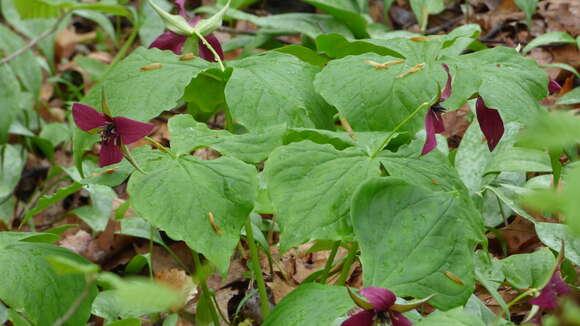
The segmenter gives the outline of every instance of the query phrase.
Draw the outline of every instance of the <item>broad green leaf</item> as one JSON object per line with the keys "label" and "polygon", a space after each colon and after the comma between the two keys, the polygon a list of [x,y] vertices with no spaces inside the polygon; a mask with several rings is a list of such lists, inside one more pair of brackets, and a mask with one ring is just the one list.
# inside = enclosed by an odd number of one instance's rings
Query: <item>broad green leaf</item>
{"label": "broad green leaf", "polygon": [[464,212],[458,215],[467,220],[467,225],[470,225],[471,233],[470,239],[474,241],[479,242],[483,240],[483,219],[469,196],[468,190],[459,177],[456,170],[451,166],[446,155],[436,150],[427,155],[421,156],[420,154],[423,140],[417,140],[409,145],[401,148],[395,153],[384,151],[378,156],[389,175],[406,180],[408,182],[434,191],[447,192],[457,192],[463,205],[459,205],[457,209]]}
{"label": "broad green leaf", "polygon": [[[495,325],[497,317],[495,313],[490,310],[476,295],[472,294],[466,305],[464,307],[464,312],[473,315],[477,317],[484,322],[484,325]],[[502,318],[496,325],[503,326],[514,325]]]}
{"label": "broad green leaf", "polygon": [[[409,59],[404,63],[395,65],[386,70],[377,69],[370,64],[366,60],[382,63],[400,59],[389,56],[381,56],[374,54],[364,54],[331,61],[315,79],[316,90],[346,118],[355,131],[389,131],[405,119],[423,103],[430,102],[437,93],[437,88],[442,89],[446,80],[446,75],[443,69],[439,64],[429,63],[422,69],[401,78],[397,77],[416,65],[426,62],[421,60]],[[425,112],[420,112],[401,130],[416,133],[423,125]]]}
{"label": "broad green leaf", "polygon": [[70,195],[76,192],[82,188],[81,184],[75,182],[69,185],[58,189],[54,194],[42,196],[38,201],[35,207],[29,210],[21,222],[21,225],[25,224],[30,218],[37,214],[41,212],[48,207],[64,199]]}
{"label": "broad green leaf", "polygon": [[484,173],[501,172],[551,172],[552,169],[549,157],[547,153],[539,150],[519,147],[513,147],[508,151],[500,151],[494,155],[492,159],[487,166]]}
{"label": "broad green leaf", "polygon": [[106,14],[129,17],[131,16],[131,11],[124,6],[110,3],[105,3],[99,2],[101,3],[81,3],[67,4],[62,7],[70,10],[88,10],[92,11],[99,12]]}
{"label": "broad green leaf", "polygon": [[571,105],[580,103],[580,87],[575,88],[558,99],[556,103],[562,105]]}
{"label": "broad green leaf", "polygon": [[475,275],[477,280],[490,294],[496,301],[509,318],[509,309],[503,297],[499,294],[498,289],[505,279],[501,266],[498,260],[492,257],[489,253],[479,250],[474,254],[475,268]]}
{"label": "broad green leaf", "polygon": [[285,32],[289,34],[296,33],[300,33],[313,39],[314,39],[319,35],[329,33],[335,33],[343,35],[347,37],[353,37],[352,33],[347,26],[332,16],[307,13],[285,13],[287,14],[271,15],[260,17],[256,17],[252,22],[265,29],[271,29]]}
{"label": "broad green leaf", "polygon": [[389,48],[380,45],[376,45],[366,40],[348,40],[345,36],[338,34],[321,34],[316,39],[316,44],[318,51],[323,53],[333,58],[342,58],[351,55],[357,55],[370,52],[385,56],[387,55],[399,58],[403,58],[403,55]]}
{"label": "broad green leaf", "polygon": [[128,319],[125,319],[121,320],[106,324],[106,326],[141,326],[141,320],[137,318],[132,318]]}
{"label": "broad green leaf", "polygon": [[[165,110],[173,109],[181,97],[185,88],[196,75],[214,65],[199,58],[188,61],[180,61],[178,56],[169,51],[163,51],[156,49],[146,49],[141,47],[136,50],[112,69],[99,86],[93,87],[91,91],[83,101],[83,103],[91,106],[100,111],[101,105],[101,87],[105,86],[105,95],[113,116],[123,116],[133,119],[144,121],[152,119]],[[140,69],[153,64],[162,64],[159,68],[144,70]]]}
{"label": "broad green leaf", "polygon": [[17,10],[19,14],[23,19],[40,18],[53,18],[58,16],[62,7],[68,2],[72,2],[74,0],[14,0],[14,5]]}
{"label": "broad green leaf", "polygon": [[548,78],[545,73],[533,59],[523,57],[513,49],[502,47],[494,48],[456,57],[448,57],[445,61],[449,66],[453,77],[452,94],[446,101],[442,102],[443,106],[450,109],[457,109],[473,96],[479,94],[489,108],[497,109],[505,122],[515,121],[526,124],[531,121],[542,110],[537,102],[547,95]]}
{"label": "broad green leaf", "polygon": [[187,107],[188,111],[196,120],[204,122],[211,118],[214,114],[220,110],[227,110],[227,108],[224,91],[226,82],[232,70],[228,70],[229,74],[223,77],[218,75],[218,70],[215,74],[210,71],[200,74],[195,78],[191,82],[186,88],[182,99],[189,103],[187,103]]}
{"label": "broad green leaf", "polygon": [[9,196],[7,197],[0,197],[0,222],[2,222],[6,225],[8,225],[14,214],[14,209],[16,204],[16,200],[15,196]]}
{"label": "broad green leaf", "polygon": [[279,304],[277,304],[263,324],[263,326],[276,326],[280,325],[289,326],[298,326],[311,325],[330,326],[339,317],[355,306],[345,287],[325,285],[314,283],[307,283],[298,287],[284,298]]}
{"label": "broad green leaf", "polygon": [[[530,25],[531,27],[531,21],[532,17],[536,10],[537,5],[539,0],[515,0],[515,4],[524,12],[529,27]],[[527,52],[524,49],[524,53]]]}
{"label": "broad green leaf", "polygon": [[0,145],[0,198],[5,198],[11,195],[14,189],[17,185],[19,181],[26,162],[26,150],[20,145],[15,145],[8,144],[4,145]]}
{"label": "broad green leaf", "polygon": [[512,255],[500,261],[501,266],[506,279],[512,286],[518,289],[523,290],[530,288],[542,288],[548,281],[551,278],[555,262],[555,257],[549,249],[544,248],[533,253],[527,254],[520,254]]}
{"label": "broad green leaf", "polygon": [[80,262],[66,257],[60,256],[47,256],[46,258],[51,266],[51,268],[61,275],[68,274],[72,274],[93,275],[99,272],[100,268],[99,266],[91,263],[84,262]]}
{"label": "broad green leaf", "polygon": [[366,30],[367,24],[367,20],[362,15],[361,8],[351,0],[303,0],[306,2],[328,13],[349,27],[356,38],[364,38],[369,36]]}
{"label": "broad green leaf", "polygon": [[40,132],[39,137],[47,140],[55,147],[66,141],[71,140],[72,134],[67,124],[63,123],[58,123],[49,123],[44,126]]}
{"label": "broad green leaf", "polygon": [[497,198],[501,200],[502,203],[506,204],[509,208],[515,212],[520,216],[525,218],[529,220],[530,222],[535,223],[535,219],[524,209],[519,205],[517,200],[514,196],[513,191],[512,193],[508,187],[504,187],[500,186],[486,186],[485,188],[491,191]]}
{"label": "broad green leaf", "polygon": [[170,119],[168,124],[171,137],[172,150],[178,155],[186,154],[194,150],[205,147],[210,147],[218,151],[223,155],[233,157],[249,163],[258,163],[265,160],[273,149],[282,145],[282,135],[286,130],[282,127],[276,127],[266,130],[262,133],[249,133],[237,135],[224,130],[212,130],[204,123],[197,122],[189,115],[179,115]]}
{"label": "broad green leaf", "polygon": [[[233,8],[238,9],[242,9],[258,1],[259,0],[232,0],[231,3],[230,7]],[[227,0],[217,0],[217,4],[224,5],[229,1]]]}
{"label": "broad green leaf", "polygon": [[334,126],[332,117],[335,111],[315,92],[312,84],[315,74],[319,72],[319,68],[306,63],[291,55],[273,52],[247,58],[233,63],[234,70],[225,90],[226,99],[233,119],[252,131],[262,130],[269,126],[286,123],[290,127],[315,127],[323,129],[330,129]]}
{"label": "broad green leaf", "polygon": [[266,164],[264,173],[269,192],[281,229],[281,247],[283,252],[292,247],[311,240],[337,240],[350,239],[352,235],[352,228],[350,219],[351,195],[361,183],[370,176],[378,176],[380,172],[378,160],[373,160],[361,148],[350,148],[340,151],[329,145],[316,144],[309,141],[304,141],[277,148],[270,156]]}
{"label": "broad green leaf", "polygon": [[[448,309],[462,305],[466,302],[474,289],[473,263],[470,247],[465,236],[464,223],[458,216],[461,212],[462,203],[458,195],[450,192],[434,192],[394,177],[380,178],[371,178],[358,188],[352,201],[353,208],[351,212],[355,234],[360,244],[364,284],[387,288],[395,292],[398,296],[421,298],[436,294],[429,302],[439,309]],[[462,285],[445,274],[450,273],[460,280]]]}
{"label": "broad green leaf", "polygon": [[0,98],[3,98],[0,102],[0,115],[3,117],[0,120],[0,144],[7,143],[9,130],[12,123],[15,119],[21,108],[20,103],[20,98],[22,95],[17,77],[9,65],[4,64],[0,66]]}
{"label": "broad green leaf", "polygon": [[[152,225],[140,217],[132,217],[120,220],[120,231],[115,233],[147,239],[151,239]],[[164,243],[158,231],[153,229],[153,236],[152,240],[157,243],[163,245]]]}
{"label": "broad green leaf", "polygon": [[[575,39],[568,34],[564,32],[558,31],[554,31],[556,32],[551,32],[543,34],[539,36],[526,45],[523,50],[524,55],[530,51],[530,50],[536,47],[549,44],[558,43],[572,44],[576,43]],[[538,2],[535,0],[531,0],[532,1]]]}
{"label": "broad green leaf", "polygon": [[312,65],[322,67],[326,65],[329,60],[329,58],[323,55],[319,54],[313,50],[304,46],[300,45],[296,45],[292,44],[294,45],[289,45],[282,47],[274,49],[274,51],[293,55],[299,58],[303,61]]}
{"label": "broad green leaf", "polygon": [[[102,13],[96,11],[88,10],[75,10],[74,14],[82,17],[92,21],[99,25],[102,29],[110,38],[117,47],[118,45],[118,39],[116,33],[115,28],[109,17]],[[106,67],[106,64],[102,63],[101,61],[84,56],[78,55],[80,56],[75,56],[74,61],[78,63],[78,58],[85,58],[85,61],[91,61],[99,63]],[[98,80],[98,78],[93,77],[91,71],[86,71],[91,74],[91,80]]]}
{"label": "broad green leaf", "polygon": [[425,318],[421,319],[419,323],[415,324],[417,326],[484,326],[486,325],[482,320],[471,314],[467,313],[463,311],[459,308],[448,311],[437,311],[429,315]]}
{"label": "broad green leaf", "polygon": [[[201,160],[191,156],[182,156],[174,159],[158,151],[147,151],[135,157],[146,174],[134,173],[129,180],[128,191],[131,196],[132,206],[140,215],[152,224],[164,231],[173,239],[185,241],[189,247],[201,253],[217,266],[221,272],[225,272],[229,264],[229,260],[239,240],[239,233],[252,209],[257,187],[257,174],[255,168],[235,159],[224,157],[209,161]],[[213,226],[210,220],[210,212],[214,217]],[[166,203],[172,203],[169,207]]]}
{"label": "broad green leaf", "polygon": [[49,243],[53,243],[61,239],[57,235],[49,233],[27,232],[11,232],[5,231],[7,232],[0,232],[0,244],[6,243],[10,243],[18,241],[30,242]]}
{"label": "broad green leaf", "polygon": [[97,232],[104,231],[107,225],[112,212],[112,208],[113,200],[116,196],[116,194],[110,187],[96,184],[89,184],[82,187],[88,192],[91,199],[91,206],[82,206],[75,209],[70,213],[77,215],[82,220],[90,226],[93,231]]}
{"label": "broad green leaf", "polygon": [[[23,53],[8,63],[14,73],[20,80],[22,84],[28,91],[32,93],[34,98],[38,97],[39,95],[42,84],[42,74],[40,66],[34,63],[36,59],[32,51],[28,50]],[[9,55],[24,47],[25,43],[18,35],[3,25],[0,25],[0,50],[4,51],[5,56]]]}
{"label": "broad green leaf", "polygon": [[[96,162],[87,159],[82,162],[85,178],[81,178],[80,174],[75,170],[76,175],[74,177],[69,170],[69,173],[74,180],[82,184],[97,184],[112,187],[119,185],[125,180],[126,180],[130,173],[134,171],[134,167],[126,160],[124,160],[119,163],[101,168],[97,166]],[[146,148],[137,148],[132,152],[138,152],[144,150]]]}
{"label": "broad green leaf", "polygon": [[544,222],[535,224],[536,232],[541,241],[552,249],[558,252],[561,250],[561,243],[563,240],[565,247],[565,257],[578,266],[580,263],[580,238],[572,232],[572,230],[567,225],[555,223],[542,223]]}
{"label": "broad green leaf", "polygon": [[[19,242],[0,245],[0,272],[4,281],[0,289],[0,300],[17,311],[22,311],[27,318],[35,325],[42,326],[50,326],[67,312],[73,303],[82,293],[86,283],[84,275],[74,274],[68,274],[60,275],[53,270],[45,257],[50,256],[60,256],[79,263],[89,263],[85,259],[67,250],[51,244]],[[69,326],[85,325],[90,315],[91,303],[97,293],[97,287],[92,285],[87,296],[64,325]]]}

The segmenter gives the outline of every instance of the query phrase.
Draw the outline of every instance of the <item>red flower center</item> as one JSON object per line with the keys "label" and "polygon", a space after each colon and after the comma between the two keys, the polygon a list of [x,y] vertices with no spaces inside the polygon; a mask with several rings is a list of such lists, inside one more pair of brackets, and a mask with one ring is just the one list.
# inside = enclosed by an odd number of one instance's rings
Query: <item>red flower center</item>
{"label": "red flower center", "polygon": [[109,122],[99,133],[101,138],[101,143],[107,143],[107,144],[112,142],[116,145],[120,145],[119,140],[119,135],[117,131],[116,127],[113,122]]}

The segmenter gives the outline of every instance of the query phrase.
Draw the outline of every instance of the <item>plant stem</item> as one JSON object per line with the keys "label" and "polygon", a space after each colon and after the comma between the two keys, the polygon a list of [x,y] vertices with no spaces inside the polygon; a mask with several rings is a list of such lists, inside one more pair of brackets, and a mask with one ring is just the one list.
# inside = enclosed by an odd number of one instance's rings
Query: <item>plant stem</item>
{"label": "plant stem", "polygon": [[209,42],[205,39],[205,37],[198,32],[196,31],[193,32],[198,36],[203,43],[210,51],[213,55],[216,61],[219,64],[220,68],[221,71],[225,71],[225,68],[221,59],[219,55]]}
{"label": "plant stem", "polygon": [[149,276],[152,281],[154,278],[153,267],[152,269],[153,261],[153,252],[154,248],[153,241],[154,233],[155,229],[153,225],[151,223],[150,228],[150,236],[149,243],[150,257],[149,272]]}
{"label": "plant stem", "polygon": [[57,20],[54,25],[40,35],[32,39],[23,47],[17,50],[11,54],[4,58],[0,59],[0,65],[7,63],[12,60],[16,58],[25,52],[33,47],[38,43],[56,31],[61,23],[67,15],[68,15],[72,12],[68,11],[61,16]]}
{"label": "plant stem", "polygon": [[148,136],[145,136],[144,139],[154,146],[156,148],[163,152],[168,154],[174,159],[176,158],[175,154],[171,152],[168,148],[164,146],[160,143],[158,142],[154,139]]}
{"label": "plant stem", "polygon": [[323,272],[320,279],[320,283],[324,284],[329,276],[329,272],[332,266],[337,253],[339,246],[340,248],[341,241],[336,241],[333,245],[329,256],[326,262]]}
{"label": "plant stem", "polygon": [[[209,289],[207,285],[206,278],[202,275],[199,280],[202,290],[202,294],[208,305],[213,322],[215,326],[220,326],[219,318],[215,309]],[[201,259],[198,252],[192,251],[196,272],[199,273],[202,269]]]}
{"label": "plant stem", "polygon": [[268,297],[259,259],[258,253],[258,249],[256,245],[253,233],[251,218],[248,216],[245,226],[248,244],[250,251],[251,260],[255,279],[258,285],[258,289],[259,293],[261,310],[263,319],[265,319],[269,315],[270,309]]}
{"label": "plant stem", "polygon": [[139,17],[135,17],[135,24],[132,29],[131,33],[123,45],[113,59],[106,70],[104,74],[105,75],[122,59],[124,58],[127,52],[133,43],[137,36],[141,26],[141,21],[139,21]]}
{"label": "plant stem", "polygon": [[381,146],[371,155],[371,158],[373,158],[386,147],[392,138],[396,135],[397,131],[407,124],[411,119],[423,109],[426,107],[430,107],[432,105],[432,101],[430,102],[425,102],[420,105],[408,116],[396,126],[386,138],[383,142]]}
{"label": "plant stem", "polygon": [[341,272],[341,274],[337,282],[336,281],[336,285],[342,286],[345,284],[350,271],[350,269],[355,259],[358,252],[358,243],[354,242],[349,250],[349,252],[344,263],[343,268]]}

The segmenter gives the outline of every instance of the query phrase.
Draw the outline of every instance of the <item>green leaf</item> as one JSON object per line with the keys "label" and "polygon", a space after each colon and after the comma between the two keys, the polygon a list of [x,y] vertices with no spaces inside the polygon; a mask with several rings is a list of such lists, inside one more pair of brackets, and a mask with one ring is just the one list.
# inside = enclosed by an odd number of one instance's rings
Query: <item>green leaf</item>
{"label": "green leaf", "polygon": [[108,223],[112,210],[113,199],[118,195],[108,186],[92,184],[94,185],[86,185],[82,187],[89,193],[91,200],[91,206],[82,206],[75,209],[70,213],[77,215],[82,220],[90,226],[93,231],[97,232],[104,231]]}
{"label": "green leaf", "polygon": [[[425,62],[418,59],[407,59],[404,63],[395,65],[386,70],[377,69],[364,60],[370,60],[381,63],[400,59],[389,56],[381,56],[374,54],[364,54],[331,61],[316,78],[315,83],[316,90],[346,118],[354,130],[361,131],[387,131],[392,130],[423,103],[431,101],[436,94],[438,87],[442,89],[446,80],[446,75],[442,67],[438,64],[428,64],[421,70],[401,78],[396,77],[416,65]],[[413,133],[422,128],[424,120],[424,113],[419,113],[401,130]]]}
{"label": "green leaf", "polygon": [[46,195],[41,197],[35,207],[28,211],[23,219],[20,224],[24,225],[30,218],[39,213],[48,207],[64,199],[70,195],[76,192],[82,188],[81,184],[75,182],[70,185],[60,188],[52,195]]}
{"label": "green leaf", "polygon": [[131,11],[127,9],[127,7],[121,5],[106,3],[74,3],[76,4],[62,6],[65,8],[72,10],[88,10],[108,14],[120,16],[131,17]]}
{"label": "green leaf", "polygon": [[501,307],[509,319],[509,309],[503,297],[499,294],[498,289],[505,279],[501,266],[498,260],[492,257],[489,253],[479,250],[474,254],[475,268],[475,275],[478,282],[485,288]]}
{"label": "green leaf", "polygon": [[106,324],[106,326],[141,326],[141,320],[137,318],[132,318],[128,319],[125,319],[121,320]]}
{"label": "green leaf", "polygon": [[285,13],[287,14],[271,15],[261,17],[257,17],[252,21],[262,28],[283,31],[290,34],[293,33],[300,33],[315,40],[318,35],[329,33],[335,33],[343,35],[347,37],[352,37],[353,35],[347,26],[332,16],[306,13]]}
{"label": "green leaf", "polygon": [[10,195],[11,195],[14,189],[17,185],[19,181],[26,162],[26,150],[20,145],[15,145],[7,144],[5,145],[0,145],[0,198],[5,198]]}
{"label": "green leaf", "polygon": [[[200,74],[195,78],[191,82],[186,88],[183,98],[187,103],[188,112],[198,121],[206,121],[218,111],[221,110],[227,110],[227,107],[224,92],[226,81],[224,78],[216,76],[218,72],[214,75],[211,71]],[[231,70],[229,72],[231,75]]]}
{"label": "green leaf", "polygon": [[[531,21],[532,17],[536,10],[537,5],[539,0],[515,0],[515,4],[523,11],[526,17],[527,22],[528,26],[531,26]],[[524,53],[527,52],[524,49]]]}
{"label": "green leaf", "polygon": [[467,189],[459,177],[456,170],[451,166],[446,155],[438,151],[433,151],[427,155],[421,156],[420,154],[423,144],[423,140],[416,140],[409,145],[401,148],[395,153],[384,151],[378,156],[389,175],[406,180],[407,182],[415,184],[434,191],[449,192],[457,192],[463,203],[459,208],[464,211],[460,216],[466,219],[467,224],[471,226],[471,234],[468,238],[476,242],[483,242],[483,221],[481,215],[475,207],[470,197]]}
{"label": "green leaf", "polygon": [[66,141],[70,140],[72,136],[71,132],[67,124],[63,123],[58,123],[49,123],[44,126],[40,132],[39,137],[47,140],[51,143],[53,147],[55,147]]}
{"label": "green leaf", "polygon": [[421,319],[419,323],[415,324],[417,326],[485,326],[484,322],[480,319],[473,315],[465,312],[459,308],[448,311],[437,311],[429,315],[425,318]]}
{"label": "green leaf", "polygon": [[533,253],[527,254],[520,254],[512,255],[500,261],[501,267],[506,279],[514,288],[522,290],[530,288],[541,288],[546,284],[551,277],[555,263],[555,257],[549,249],[544,248]]}
{"label": "green leaf", "polygon": [[[129,180],[128,191],[131,196],[133,208],[145,219],[168,234],[172,239],[185,241],[189,247],[205,256],[223,272],[227,270],[230,257],[238,243],[240,230],[252,209],[258,182],[255,168],[235,159],[224,157],[209,161],[200,160],[191,156],[184,156],[174,159],[158,151],[148,151],[134,157],[147,174],[134,173]],[[210,224],[209,212],[213,213],[215,225]],[[168,209],[168,202],[174,203]]]}
{"label": "green leaf", "polygon": [[541,241],[555,251],[560,252],[562,240],[564,242],[565,248],[565,256],[576,265],[580,265],[580,238],[572,232],[571,228],[564,224],[552,223],[544,223],[542,222],[535,225],[536,232]]}
{"label": "green leaf", "polygon": [[[464,307],[464,312],[473,315],[477,316],[479,319],[483,321],[485,325],[494,325],[497,318],[496,314],[489,309],[476,295],[472,294],[468,302]],[[502,326],[513,325],[504,319],[500,319],[498,326]]]}
{"label": "green leaf", "polygon": [[53,243],[60,240],[60,239],[57,235],[49,233],[27,232],[0,232],[0,244],[6,243],[10,243],[18,241],[30,242],[49,243]]}
{"label": "green leaf", "polygon": [[[139,237],[145,239],[151,239],[151,224],[145,220],[141,218],[137,217],[132,217],[130,218],[125,218],[120,221],[120,231],[116,232],[116,233],[135,237]],[[153,236],[153,241],[159,244],[163,245],[164,243],[158,231],[154,229]]]}
{"label": "green leaf", "polygon": [[366,30],[367,25],[367,21],[361,14],[360,8],[350,0],[303,0],[306,2],[328,13],[349,27],[356,38],[365,38],[369,36]]}
{"label": "green leaf", "polygon": [[73,260],[69,258],[61,256],[48,256],[46,258],[49,263],[54,270],[60,275],[67,274],[75,274],[90,275],[99,272],[100,268],[98,265],[93,264],[84,262],[82,263],[77,260]]}
{"label": "green leaf", "polygon": [[329,145],[320,145],[308,141],[304,141],[277,148],[270,156],[263,172],[268,185],[268,189],[277,217],[277,221],[281,227],[281,250],[285,251],[294,246],[312,240],[340,240],[352,238],[352,229],[350,219],[350,199],[354,191],[367,177],[380,175],[379,161],[371,159],[361,148],[350,148],[340,151]]}
{"label": "green leaf", "polygon": [[329,59],[325,56],[321,55],[307,47],[299,45],[293,45],[289,45],[282,47],[274,49],[274,51],[293,55],[305,62],[315,66],[324,67],[328,63]]}
{"label": "green leaf", "polygon": [[316,324],[317,325],[332,325],[337,318],[345,314],[350,309],[354,307],[354,303],[348,294],[345,287],[325,285],[314,283],[308,283],[298,287],[284,298],[279,304],[277,304],[263,324],[263,326],[276,326],[280,325],[289,326],[300,326]]}
{"label": "green leaf", "polygon": [[[122,61],[111,70],[100,85],[92,88],[90,92],[82,102],[99,110],[101,106],[101,89],[104,85],[107,102],[110,107],[113,116],[123,116],[133,119],[144,121],[152,119],[165,110],[173,109],[182,96],[184,89],[196,75],[214,65],[199,58],[188,61],[180,61],[178,56],[169,51],[163,51],[156,49],[146,49],[141,47],[137,49],[129,56]],[[141,68],[156,63],[161,64],[161,68],[141,71]],[[160,79],[164,83],[159,83]]]}
{"label": "green leaf", "polygon": [[389,48],[371,43],[370,40],[363,41],[349,40],[341,34],[321,34],[316,39],[316,44],[318,51],[323,53],[333,58],[342,58],[351,55],[357,55],[370,52],[385,56],[387,55],[399,58],[403,58],[403,55]]}
{"label": "green leaf", "polygon": [[[86,283],[84,275],[74,274],[68,274],[60,275],[53,270],[45,257],[50,256],[56,256],[65,258],[81,264],[89,264],[87,260],[65,249],[50,244],[17,242],[0,246],[0,272],[4,281],[0,289],[0,300],[17,311],[21,311],[34,325],[45,326],[51,325],[65,314],[82,293]],[[64,325],[68,326],[85,325],[90,315],[91,303],[97,293],[97,287],[92,285],[87,296]]]}
{"label": "green leaf", "polygon": [[431,14],[437,14],[445,9],[445,4],[443,0],[410,0],[411,7],[419,23],[420,28],[423,32],[426,29],[428,21],[428,16]]}
{"label": "green leaf", "polygon": [[14,0],[14,5],[18,12],[21,18],[25,19],[38,18],[49,18],[58,17],[61,9],[64,4],[72,0]]}
{"label": "green leaf", "polygon": [[551,172],[552,168],[548,154],[543,151],[533,149],[518,147],[513,147],[508,151],[502,151],[495,154],[490,162],[486,167],[485,173],[500,172]]}
{"label": "green leaf", "polygon": [[7,142],[8,138],[9,129],[12,123],[15,119],[21,108],[20,101],[22,95],[17,77],[9,65],[4,64],[0,66],[0,98],[3,98],[0,102],[0,115],[3,117],[0,120],[0,144],[3,144]]}
{"label": "green leaf", "polygon": [[282,134],[286,132],[285,128],[275,127],[267,130],[262,133],[250,133],[238,135],[229,132],[225,130],[212,130],[204,123],[197,122],[189,115],[177,115],[169,120],[168,126],[172,139],[172,150],[178,155],[186,154],[197,149],[205,147],[210,147],[218,151],[223,155],[233,157],[249,163],[258,163],[265,160],[273,149],[282,145]]}
{"label": "green leaf", "polygon": [[[364,284],[388,288],[395,292],[397,296],[421,298],[436,294],[429,303],[440,309],[448,309],[462,305],[466,302],[474,289],[473,264],[470,247],[464,233],[464,223],[456,217],[460,212],[462,203],[456,194],[445,192],[434,192],[394,177],[380,178],[371,178],[358,188],[352,201],[353,208],[351,212],[355,234],[360,244]],[[446,273],[451,273],[461,280],[462,285],[448,277]]]}
{"label": "green leaf", "polygon": [[[24,52],[8,63],[14,73],[20,80],[25,88],[32,93],[34,98],[38,97],[40,94],[40,89],[42,85],[42,72],[39,64],[34,64],[36,59],[32,51],[30,50]],[[6,56],[16,52],[25,46],[25,42],[15,33],[3,25],[0,25],[0,50],[4,51],[5,55]]]}
{"label": "green leaf", "polygon": [[565,105],[571,105],[580,103],[580,87],[577,87],[567,93],[557,100],[556,104]]}
{"label": "green leaf", "polygon": [[312,84],[315,74],[319,72],[319,68],[306,63],[291,55],[274,52],[270,52],[263,55],[251,57],[233,63],[234,70],[225,90],[226,99],[233,118],[251,131],[262,130],[269,126],[286,123],[290,127],[315,127],[323,129],[332,129],[334,110],[315,92]]}
{"label": "green leaf", "polygon": [[[532,49],[539,46],[556,43],[572,44],[576,43],[575,39],[565,32],[555,31],[556,32],[551,32],[543,34],[539,36],[533,40],[524,47],[523,52],[525,54],[529,52]],[[531,1],[537,1],[536,0]],[[523,0],[518,0],[521,1]]]}
{"label": "green leaf", "polygon": [[531,121],[542,110],[537,102],[547,95],[548,77],[533,59],[523,57],[513,49],[502,47],[494,48],[456,57],[449,57],[446,61],[450,68],[453,78],[453,90],[451,96],[441,105],[449,109],[457,109],[473,96],[479,94],[483,99],[487,107],[499,110],[504,122],[514,121],[526,124]]}

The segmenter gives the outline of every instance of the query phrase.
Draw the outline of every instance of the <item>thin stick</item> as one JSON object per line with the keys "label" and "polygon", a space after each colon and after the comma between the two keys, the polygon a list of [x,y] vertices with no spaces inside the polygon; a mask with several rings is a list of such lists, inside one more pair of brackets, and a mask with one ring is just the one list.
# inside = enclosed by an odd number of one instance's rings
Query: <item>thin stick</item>
{"label": "thin stick", "polygon": [[251,220],[248,216],[245,227],[246,231],[248,245],[250,249],[251,260],[254,272],[254,276],[258,286],[262,316],[265,320],[268,315],[269,315],[270,311],[269,301],[267,295],[266,288],[259,260],[258,251],[254,238],[253,233]]}
{"label": "thin stick", "polygon": [[38,43],[53,33],[57,30],[59,25],[70,12],[67,12],[61,16],[51,28],[47,30],[38,36],[30,40],[25,46],[21,48],[4,58],[0,60],[0,65],[7,63],[12,60],[16,58],[25,52],[33,47]]}

